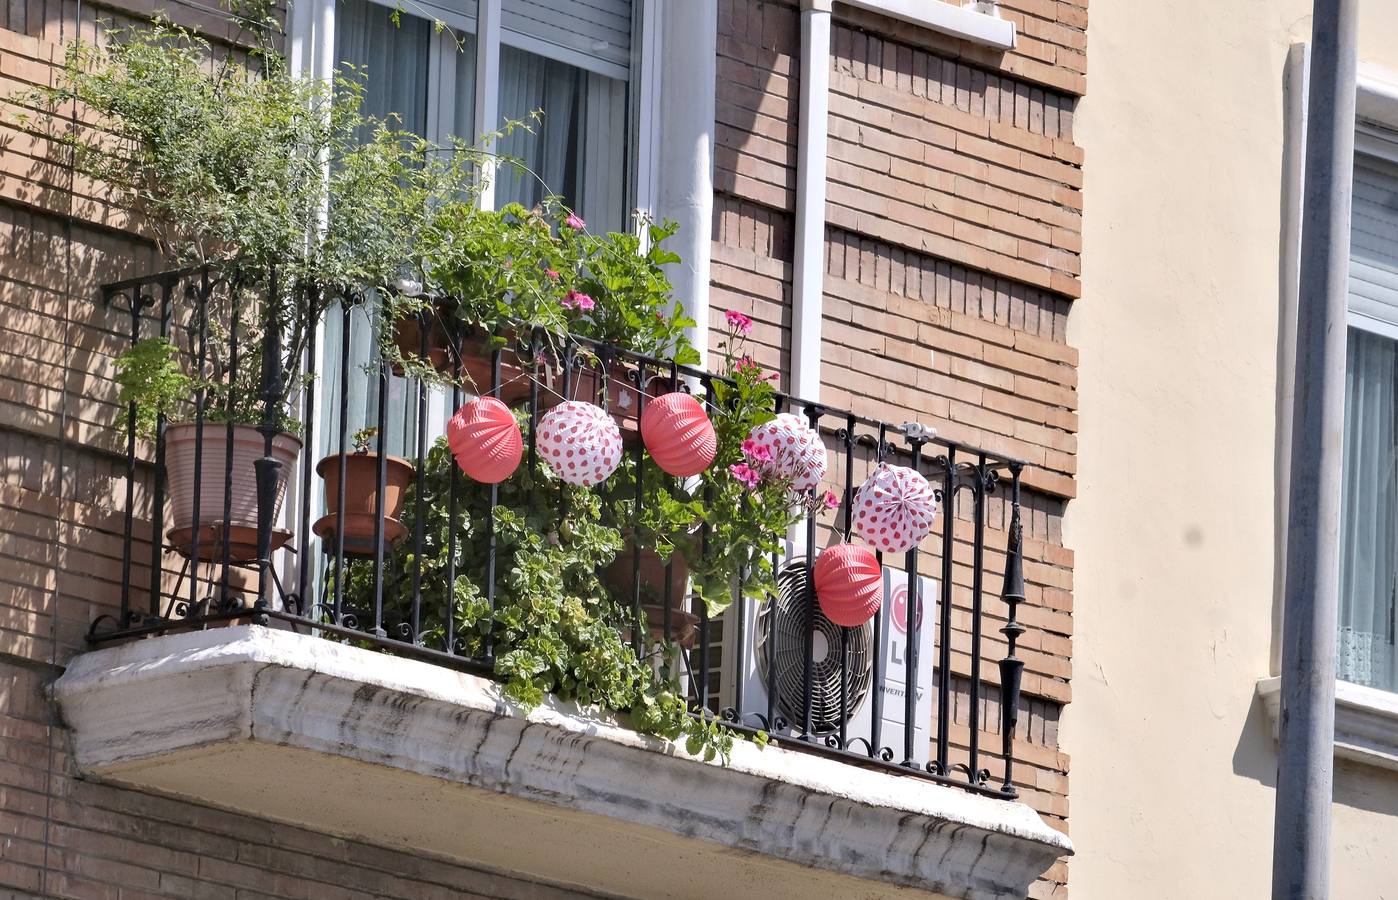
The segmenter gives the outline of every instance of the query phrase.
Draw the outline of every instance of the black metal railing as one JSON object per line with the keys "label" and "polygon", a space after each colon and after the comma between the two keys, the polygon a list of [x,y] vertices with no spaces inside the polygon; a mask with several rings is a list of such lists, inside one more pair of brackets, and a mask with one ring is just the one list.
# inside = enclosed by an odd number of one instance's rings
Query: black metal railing
{"label": "black metal railing", "polygon": [[[193,425],[193,448],[178,444],[179,464],[192,466],[192,477],[176,472],[193,508],[177,515],[170,507],[171,427],[163,414],[149,440],[138,436],[136,408],[127,410],[120,608],[92,622],[90,642],[99,644],[243,619],[351,641],[486,675],[495,673],[491,631],[473,649],[459,634],[453,591],[424,582],[424,560],[443,560],[446,586],[469,576],[493,610],[498,582],[495,515],[502,486],[489,486],[482,509],[467,509],[467,478],[453,465],[435,509],[446,508],[445,547],[426,525],[426,486],[401,533],[386,534],[385,506],[394,455],[388,451],[391,414],[405,419],[396,439],[420,476],[431,456],[429,380],[394,373],[398,362],[377,343],[366,361],[352,358],[353,317],[390,329],[371,292],[332,303],[324,320],[285,345],[280,327],[263,322],[250,359],[246,341],[259,305],[219,296],[235,289],[206,270],[181,270],[108,285],[103,299],[128,316],[129,338],[170,337],[194,372],[209,376],[216,355],[222,380],[243,384],[257,371],[256,515],[240,517],[235,482],[247,475],[232,391],[219,398],[201,380],[179,415]],[[772,564],[778,575],[776,596],[751,597],[738,579],[728,611],[711,620],[704,605],[675,595],[675,557],[666,562],[657,601],[645,610],[642,572],[646,548],[636,541],[621,555],[631,568],[617,599],[630,608],[629,641],[638,655],[652,652],[650,633],[668,644],[693,715],[719,719],[740,732],[764,731],[783,745],[1002,797],[1016,797],[1013,751],[1024,662],[1016,656],[1019,604],[1025,599],[1020,494],[1024,463],[941,438],[919,425],[896,425],[777,393],[777,411],[797,412],[824,436],[833,463],[827,473],[841,502],[833,511],[808,511]],[[897,598],[863,627],[836,627],[819,613],[810,578],[818,545],[852,535],[852,496],[866,473],[883,461],[906,465],[925,475],[940,495],[940,518],[931,535],[896,561],[879,558]],[[657,392],[684,389],[711,400],[719,375],[576,337],[544,351],[528,333],[510,346],[494,347],[476,371],[487,373],[479,391],[515,401],[535,424],[553,392],[593,391],[605,409],[634,398],[636,417]],[[370,397],[378,447],[371,454],[376,503],[372,538],[356,546],[347,536],[346,504],[327,514],[315,466],[318,445],[341,458],[332,487],[345,499],[352,419],[349,397],[357,380]],[[406,334],[422,359],[444,351],[448,369],[465,364],[468,350],[460,328],[438,320],[429,304]],[[338,373],[320,383],[330,409],[317,410],[314,386],[297,385],[287,406],[283,381],[296,366],[289,353],[319,361],[326,324],[338,326]],[[457,532],[465,516],[479,513],[490,538],[481,571],[458,572]],[[288,407],[300,427],[301,452],[278,450]],[[210,477],[222,480],[215,515],[199,507]],[[459,384],[447,389],[453,411],[469,396]],[[627,449],[639,470],[645,451],[635,439]],[[527,462],[535,463],[534,428],[527,429]],[[543,369],[550,356],[561,365],[553,382]],[[987,531],[1003,535],[1003,549],[987,547]],[[987,569],[1003,581],[999,592],[986,588]],[[998,753],[980,746],[999,727]],[[633,513],[639,523],[642,479],[638,477]],[[1002,639],[992,646],[985,631],[997,624]],[[616,372],[627,383],[616,391],[608,384]],[[258,289],[277,291],[275,272]],[[983,660],[998,654],[988,679]],[[149,546],[139,546],[148,521]]]}

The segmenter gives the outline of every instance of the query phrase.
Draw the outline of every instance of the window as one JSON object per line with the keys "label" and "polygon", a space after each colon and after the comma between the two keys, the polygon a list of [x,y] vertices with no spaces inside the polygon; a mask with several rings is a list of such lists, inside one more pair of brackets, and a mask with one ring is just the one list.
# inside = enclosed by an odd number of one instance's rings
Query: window
{"label": "window", "polygon": [[[498,46],[480,49],[477,39],[478,0],[385,5],[371,0],[345,0],[337,4],[333,50],[337,65],[350,66],[366,80],[365,107],[374,116],[398,115],[402,127],[440,142],[453,135],[473,141],[509,120],[529,120],[534,111],[543,111],[532,132],[517,129],[497,150],[522,162],[527,172],[503,168],[496,180],[495,205],[516,201],[532,206],[549,193],[557,194],[598,230],[619,230],[628,226],[626,210],[634,192],[628,182],[630,137],[632,0],[480,0],[497,6],[500,19]],[[498,62],[486,68],[494,82],[487,93],[495,110],[494,121],[476,121],[475,98],[479,52]]]}
{"label": "window", "polygon": [[[632,76],[632,26],[646,0],[620,0],[419,0],[406,4],[391,0],[334,0],[333,33],[325,35],[309,18],[300,37],[342,70],[364,80],[364,110],[379,119],[395,115],[400,127],[441,143],[453,135],[473,142],[510,120],[530,120],[532,131],[516,130],[495,149],[522,162],[526,172],[503,166],[495,178],[494,203],[498,207],[514,200],[531,207],[548,194],[557,194],[596,230],[621,230],[628,226],[627,210],[638,201],[632,178],[632,110],[637,104]],[[362,308],[351,315],[349,361],[341,361],[341,317],[333,310],[323,332],[321,421],[322,453],[336,452],[338,438],[339,374],[342,363],[351,368],[347,405],[350,432],[376,421],[379,380],[357,376],[375,343],[375,321]],[[389,419],[384,441],[388,451],[410,457],[415,453],[417,428],[416,385],[394,376],[388,382]],[[432,392],[427,418],[429,435],[438,434],[449,413],[439,392]],[[500,22],[495,47],[480,47],[477,30],[483,8]],[[478,74],[484,70],[492,82],[481,111],[476,110]]]}
{"label": "window", "polygon": [[1359,136],[1355,165],[1352,222],[1341,529],[1341,583],[1336,675],[1344,681],[1387,690],[1398,690],[1398,656],[1395,652],[1395,618],[1398,613],[1398,145],[1367,131]]}

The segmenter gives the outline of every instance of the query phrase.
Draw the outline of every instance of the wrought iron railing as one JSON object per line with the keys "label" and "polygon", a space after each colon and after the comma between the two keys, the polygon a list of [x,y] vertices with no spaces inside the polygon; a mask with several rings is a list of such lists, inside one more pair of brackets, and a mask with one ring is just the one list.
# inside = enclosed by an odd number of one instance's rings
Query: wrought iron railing
{"label": "wrought iron railing", "polygon": [[[1016,797],[1013,754],[1023,663],[1016,655],[1019,604],[1025,599],[1020,498],[1023,462],[943,439],[921,426],[896,425],[777,393],[777,411],[796,411],[821,432],[835,462],[827,473],[842,503],[833,512],[808,512],[772,565],[779,570],[777,597],[752,597],[738,584],[725,615],[711,620],[704,605],[673,596],[675,558],[666,563],[657,634],[673,648],[691,714],[719,719],[740,732],[765,731],[782,745],[1001,797]],[[465,574],[479,581],[485,601],[494,607],[497,581],[493,517],[500,488],[492,485],[484,514],[492,546],[483,572],[456,572],[456,535],[466,477],[452,466],[447,497],[447,547],[431,548],[419,502],[402,535],[385,534],[384,505],[391,455],[385,449],[393,383],[417,413],[403,443],[417,473],[423,472],[431,442],[428,382],[394,374],[394,361],[376,349],[364,367],[351,365],[351,318],[380,315],[370,293],[332,304],[324,322],[297,338],[296,350],[317,361],[325,323],[338,324],[338,384],[322,385],[333,396],[326,447],[331,454],[350,451],[349,395],[354,378],[377,384],[374,422],[381,438],[372,454],[378,521],[366,547],[346,546],[345,504],[328,516],[315,474],[318,391],[308,385],[292,396],[302,449],[293,461],[276,448],[287,349],[276,329],[267,330],[257,358],[240,357],[240,315],[254,313],[232,304],[230,321],[211,328],[210,304],[228,285],[205,270],[180,270],[107,285],[103,300],[126,314],[131,342],[153,335],[172,338],[196,372],[208,372],[212,354],[221,357],[222,379],[248,379],[257,366],[261,442],[248,473],[235,447],[234,419],[200,386],[183,412],[193,424],[193,446],[178,450],[192,464],[192,528],[173,529],[169,506],[171,427],[162,414],[151,441],[138,436],[136,408],[127,410],[120,608],[93,621],[88,638],[95,645],[244,619],[326,636],[489,676],[495,671],[489,639],[478,653],[464,652],[453,611],[438,608],[422,575],[423,554],[446,551],[446,584]],[[836,627],[819,613],[809,575],[822,539],[851,537],[853,497],[861,473],[886,460],[913,467],[935,485],[942,510],[932,534],[899,559],[884,561],[892,600],[869,624],[858,628]],[[638,384],[711,396],[720,375],[577,338],[569,338],[560,375],[565,396],[584,380],[595,390],[620,364],[629,384],[621,393],[602,388],[595,399],[604,407],[634,395],[638,414],[653,393]],[[630,641],[636,653],[647,653],[651,631],[642,599],[642,550],[638,543],[629,554]],[[502,346],[488,357],[489,394],[509,389],[501,369],[521,365],[537,377],[542,355]],[[446,333],[445,351],[459,364],[464,348],[459,329],[443,326],[428,309],[417,319],[418,350],[430,357],[429,338]],[[232,498],[235,480],[251,476],[257,486],[254,521],[239,520]],[[541,378],[528,376],[520,404],[536,422],[545,401]],[[1000,592],[987,588],[989,530],[1005,536],[992,576],[1003,579]],[[222,510],[200,510],[201,480],[222,480]],[[356,600],[348,596],[349,566],[367,564],[371,582]],[[292,475],[289,504],[275,512],[282,476]],[[393,541],[415,552],[394,572]],[[990,522],[989,498],[1004,495],[998,526]],[[997,623],[1004,642],[988,648],[986,630]],[[448,389],[453,410],[469,396],[457,385]],[[345,497],[348,465],[338,466],[338,496]],[[998,753],[980,745],[998,727]],[[627,450],[639,465],[645,452],[638,439]],[[987,676],[986,653],[1004,648]],[[953,725],[965,727],[966,740],[953,742]],[[528,429],[528,455],[534,460],[533,428]],[[935,615],[924,628],[923,605]],[[428,635],[428,619],[442,626]]]}

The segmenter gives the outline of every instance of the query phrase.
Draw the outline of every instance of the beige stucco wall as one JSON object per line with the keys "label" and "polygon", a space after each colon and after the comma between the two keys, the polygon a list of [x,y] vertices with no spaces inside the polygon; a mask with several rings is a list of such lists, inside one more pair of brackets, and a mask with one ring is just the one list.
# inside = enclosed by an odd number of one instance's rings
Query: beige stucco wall
{"label": "beige stucco wall", "polygon": [[[1273,635],[1276,396],[1283,146],[1283,75],[1288,46],[1309,33],[1310,0],[1220,3],[1215,0],[1112,0],[1091,7],[1089,88],[1078,117],[1078,138],[1086,149],[1084,295],[1070,315],[1070,341],[1081,350],[1080,497],[1070,505],[1066,543],[1076,551],[1074,696],[1062,732],[1074,768],[1069,821],[1078,853],[1070,867],[1071,891],[1079,900],[1262,897],[1269,893],[1275,745],[1253,686],[1269,673]],[[1347,900],[1396,895],[1398,882],[1398,774],[1347,764],[1337,769],[1333,896]],[[1398,2],[1362,0],[1362,58],[1398,72]]]}

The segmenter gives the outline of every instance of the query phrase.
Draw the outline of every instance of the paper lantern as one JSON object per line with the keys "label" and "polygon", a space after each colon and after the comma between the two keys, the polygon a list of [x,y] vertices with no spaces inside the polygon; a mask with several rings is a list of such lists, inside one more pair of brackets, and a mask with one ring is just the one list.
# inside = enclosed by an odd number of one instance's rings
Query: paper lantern
{"label": "paper lantern", "polygon": [[673,392],[648,401],[640,419],[641,435],[646,448],[658,466],[668,474],[679,477],[690,477],[703,472],[711,464],[717,449],[716,433],[700,402],[688,393]]}
{"label": "paper lantern", "polygon": [[873,552],[866,547],[852,544],[841,544],[824,549],[815,563],[813,577],[817,600],[821,610],[831,622],[844,627],[856,627],[865,623],[878,611],[883,599],[883,582],[881,568]]}
{"label": "paper lantern", "polygon": [[748,438],[758,447],[765,449],[771,456],[771,460],[757,464],[763,471],[779,477],[791,479],[793,490],[805,491],[815,487],[825,475],[827,467],[827,452],[818,432],[809,426],[804,418],[788,413],[784,413],[750,431]]}
{"label": "paper lantern", "polygon": [[622,443],[620,431],[611,415],[596,405],[580,401],[566,401],[545,414],[538,423],[537,450],[555,473],[566,482],[582,486],[592,486],[606,479],[617,469],[622,455]]}
{"label": "paper lantern", "polygon": [[905,552],[918,544],[931,531],[938,505],[934,489],[923,476],[908,467],[880,465],[861,486],[854,496],[854,516],[852,524],[854,532],[876,548],[889,553]]}
{"label": "paper lantern", "polygon": [[492,484],[501,482],[510,476],[518,466],[523,452],[523,441],[520,429],[513,414],[505,404],[493,397],[480,397],[463,405],[449,421],[447,428],[448,444],[459,466],[467,476],[479,482]]}

